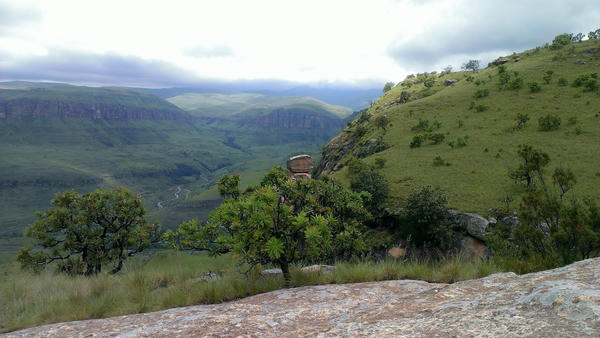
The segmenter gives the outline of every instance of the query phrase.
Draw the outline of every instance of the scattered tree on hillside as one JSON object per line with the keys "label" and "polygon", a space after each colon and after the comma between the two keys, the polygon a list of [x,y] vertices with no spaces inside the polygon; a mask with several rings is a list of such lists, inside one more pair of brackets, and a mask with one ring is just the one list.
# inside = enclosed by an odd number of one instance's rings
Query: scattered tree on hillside
{"label": "scattered tree on hillside", "polygon": [[585,36],[583,33],[577,33],[577,34],[572,36],[571,39],[572,42],[581,42]]}
{"label": "scattered tree on hillside", "polygon": [[253,267],[258,264],[274,264],[281,268],[287,285],[290,281],[290,264],[298,262],[325,261],[362,255],[367,249],[362,236],[361,223],[370,218],[370,214],[363,206],[363,199],[368,199],[368,194],[354,193],[344,188],[328,177],[324,177],[319,181],[310,179],[293,181],[289,179],[285,170],[280,167],[274,167],[263,179],[259,185],[247,190],[235,198],[230,196],[216,210],[211,213],[207,222],[203,224],[196,220],[182,223],[176,232],[166,231],[164,238],[172,247],[182,249],[209,250],[211,254],[219,254],[231,252]]}
{"label": "scattered tree on hillside", "polygon": [[469,71],[474,71],[480,68],[480,61],[478,60],[470,60],[468,61],[462,65],[462,69],[465,70]]}
{"label": "scattered tree on hillside", "polygon": [[392,89],[393,88],[395,84],[392,82],[389,82],[385,83],[385,84],[383,88],[383,92],[385,93]]}
{"label": "scattered tree on hillside", "polygon": [[600,39],[600,29],[598,29],[594,31],[590,31],[588,34],[588,38],[591,39]]}
{"label": "scattered tree on hillside", "polygon": [[379,115],[375,120],[375,124],[378,128],[383,129],[384,132],[387,131],[387,126],[389,125],[390,121],[386,114],[382,114],[384,115]]}
{"label": "scattered tree on hillside", "polygon": [[552,44],[550,46],[551,49],[559,49],[565,46],[570,44],[572,40],[572,34],[563,33],[554,37]]}
{"label": "scattered tree on hillside", "polygon": [[51,202],[56,208],[37,213],[38,220],[25,230],[25,235],[33,239],[40,250],[33,250],[28,247],[22,248],[17,258],[23,267],[39,271],[52,262],[58,261],[58,270],[72,274],[94,275],[101,272],[103,264],[114,263],[113,273],[120,271],[126,258],[142,251],[159,238],[157,225],[147,223],[145,216],[146,211],[141,202],[141,198],[132,194],[128,189],[120,188],[108,191],[101,189],[81,195],[72,190],[56,195]]}

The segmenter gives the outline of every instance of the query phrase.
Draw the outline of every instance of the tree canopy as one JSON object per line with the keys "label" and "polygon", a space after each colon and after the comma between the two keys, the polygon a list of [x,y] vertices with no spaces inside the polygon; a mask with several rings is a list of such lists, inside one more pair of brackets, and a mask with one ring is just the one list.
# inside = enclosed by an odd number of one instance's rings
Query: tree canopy
{"label": "tree canopy", "polygon": [[[231,252],[252,266],[259,264],[273,264],[281,268],[286,281],[290,280],[289,265],[296,262],[332,261],[337,258],[345,258],[362,255],[367,249],[362,236],[362,222],[371,216],[362,205],[365,194],[353,193],[326,176],[319,180],[310,179],[293,181],[289,179],[286,170],[280,167],[275,167],[268,172],[259,185],[248,189],[237,197],[229,197],[216,210],[211,213],[207,222],[203,224],[196,220],[182,223],[176,232],[168,231],[165,235],[165,239],[172,247],[182,249],[209,250],[213,255]],[[220,182],[232,182],[226,175]]]}
{"label": "tree canopy", "polygon": [[82,195],[72,190],[57,194],[51,203],[55,208],[36,213],[37,220],[25,230],[25,235],[33,239],[38,249],[27,247],[22,248],[17,258],[23,267],[38,271],[54,261],[58,261],[58,269],[66,273],[93,275],[101,272],[103,264],[114,263],[112,273],[120,271],[126,258],[144,250],[154,241],[159,240],[158,225],[147,223],[145,216],[146,210],[142,205],[140,197],[133,194],[120,186],[117,190],[108,190],[99,189]]}

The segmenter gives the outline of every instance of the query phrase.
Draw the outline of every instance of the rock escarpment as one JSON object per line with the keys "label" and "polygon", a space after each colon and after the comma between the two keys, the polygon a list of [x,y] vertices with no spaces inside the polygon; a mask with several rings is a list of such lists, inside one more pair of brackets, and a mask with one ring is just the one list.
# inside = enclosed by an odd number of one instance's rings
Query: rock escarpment
{"label": "rock escarpment", "polygon": [[257,126],[265,128],[298,129],[331,129],[338,130],[342,124],[342,120],[335,116],[324,111],[317,112],[301,108],[278,108],[266,114],[244,120],[242,124]]}
{"label": "rock escarpment", "polygon": [[279,336],[290,337],[323,335],[350,336],[516,336],[598,337],[600,330],[600,258],[583,261],[558,269],[518,276],[513,273],[496,274],[481,279],[449,284],[440,284],[405,280],[339,285],[324,285],[281,290],[222,304],[193,306],[163,311],[104,319],[54,324],[32,328],[8,334],[8,336],[128,336]]}

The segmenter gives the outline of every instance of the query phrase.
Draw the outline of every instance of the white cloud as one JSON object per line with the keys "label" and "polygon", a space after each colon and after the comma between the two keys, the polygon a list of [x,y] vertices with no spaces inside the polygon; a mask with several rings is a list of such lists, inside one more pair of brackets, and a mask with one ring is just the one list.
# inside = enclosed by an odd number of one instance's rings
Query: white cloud
{"label": "white cloud", "polygon": [[[157,62],[178,70],[171,73],[172,77],[186,75],[190,78],[251,79],[280,79],[303,82],[333,83],[369,83],[401,80],[408,72],[430,70],[462,58],[470,58],[547,41],[550,36],[597,21],[599,5],[597,1],[533,2],[506,0],[502,2],[463,1],[459,0],[439,1],[380,0],[374,1],[333,0],[329,1],[235,0],[213,1],[122,1],[110,0],[98,1],[36,0],[11,11],[11,23],[19,30],[1,31],[11,44],[0,44],[0,54],[18,59],[49,65],[51,61],[43,62],[42,51],[67,51],[101,59],[105,56],[128,58],[142,63]],[[110,80],[120,85],[118,74],[112,74]],[[17,7],[0,2],[0,9]],[[2,62],[3,69],[15,63]],[[89,74],[99,69],[91,67]],[[140,82],[149,80],[141,76]],[[129,73],[127,81],[134,75]]]}

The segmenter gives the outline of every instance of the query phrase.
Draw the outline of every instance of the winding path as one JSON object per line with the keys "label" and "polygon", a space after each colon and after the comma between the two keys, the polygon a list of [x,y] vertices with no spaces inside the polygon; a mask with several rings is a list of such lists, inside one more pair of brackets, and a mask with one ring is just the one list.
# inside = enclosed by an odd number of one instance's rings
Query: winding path
{"label": "winding path", "polygon": [[186,198],[185,197],[186,201],[191,191],[187,189],[182,189],[181,186],[177,186],[176,190],[174,194],[174,198],[167,200],[157,202],[157,207],[160,209],[164,208],[164,207],[163,203],[177,200],[179,199],[179,195],[182,190],[183,190],[187,191]]}

